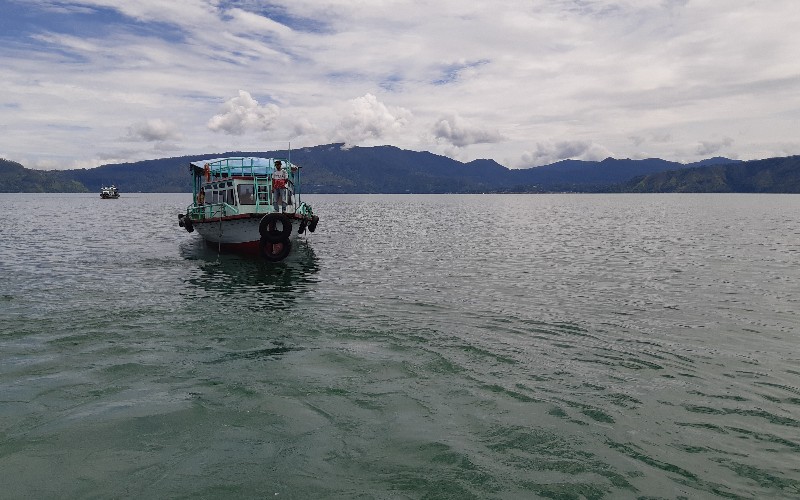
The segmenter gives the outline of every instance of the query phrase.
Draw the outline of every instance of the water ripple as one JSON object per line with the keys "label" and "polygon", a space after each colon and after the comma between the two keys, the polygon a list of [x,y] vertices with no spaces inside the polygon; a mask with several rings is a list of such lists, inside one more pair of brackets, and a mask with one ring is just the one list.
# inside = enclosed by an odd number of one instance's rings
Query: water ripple
{"label": "water ripple", "polygon": [[[218,253],[178,227],[175,215],[184,209],[188,195],[130,195],[110,204],[90,196],[0,195],[0,207],[13,214],[0,229],[0,477],[10,497],[143,497],[422,498],[781,498],[798,496],[800,372],[796,346],[800,239],[800,198],[793,196],[310,196],[322,219],[318,232],[297,243],[293,257],[276,265]],[[36,217],[43,211],[53,215],[45,226]]]}

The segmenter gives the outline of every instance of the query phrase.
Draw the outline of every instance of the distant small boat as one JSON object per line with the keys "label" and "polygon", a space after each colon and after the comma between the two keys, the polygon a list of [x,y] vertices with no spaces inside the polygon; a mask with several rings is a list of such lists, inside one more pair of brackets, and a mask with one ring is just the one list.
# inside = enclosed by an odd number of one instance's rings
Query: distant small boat
{"label": "distant small boat", "polygon": [[103,199],[116,199],[120,197],[118,189],[114,184],[110,186],[105,186],[101,187],[100,196]]}
{"label": "distant small boat", "polygon": [[[210,160],[191,162],[188,166],[192,176],[193,202],[187,208],[186,213],[178,214],[179,226],[191,233],[196,229],[206,242],[224,251],[258,255],[266,260],[274,262],[282,260],[288,256],[292,247],[292,239],[307,232],[315,232],[319,218],[313,213],[311,205],[300,200],[300,167],[283,158],[229,157]],[[275,200],[273,187],[285,189],[285,200]]]}

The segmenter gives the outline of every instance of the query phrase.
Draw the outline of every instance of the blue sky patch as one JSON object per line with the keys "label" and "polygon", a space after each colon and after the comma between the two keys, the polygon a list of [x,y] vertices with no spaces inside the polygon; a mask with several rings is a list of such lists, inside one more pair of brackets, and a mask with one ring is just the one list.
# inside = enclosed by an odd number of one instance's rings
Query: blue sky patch
{"label": "blue sky patch", "polygon": [[465,69],[478,67],[490,63],[486,59],[462,64],[454,64],[445,66],[441,68],[442,77],[432,82],[433,84],[438,86],[452,83],[458,80],[461,72]]}
{"label": "blue sky patch", "polygon": [[85,38],[95,38],[122,33],[148,37],[155,37],[170,42],[180,42],[184,40],[184,35],[176,25],[166,23],[150,22],[146,23],[130,18],[111,8],[94,8],[71,6],[65,4],[57,8],[50,6],[25,5],[15,2],[6,2],[0,11],[0,39],[12,39],[17,40],[44,33],[54,33]]}

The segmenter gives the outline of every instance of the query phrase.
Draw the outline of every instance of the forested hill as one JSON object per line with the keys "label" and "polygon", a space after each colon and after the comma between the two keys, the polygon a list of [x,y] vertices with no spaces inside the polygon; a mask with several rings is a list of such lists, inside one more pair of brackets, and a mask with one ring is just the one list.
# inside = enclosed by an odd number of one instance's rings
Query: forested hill
{"label": "forested hill", "polygon": [[[291,150],[291,160],[301,167],[303,192],[322,193],[471,193],[494,192],[620,192],[709,191],[705,186],[712,185],[718,190],[740,191],[750,186],[756,192],[799,192],[791,180],[797,177],[796,157],[748,162],[740,162],[723,158],[713,158],[689,165],[658,159],[633,160],[608,158],[602,161],[567,160],[544,166],[525,169],[509,169],[491,160],[477,160],[465,163],[431,153],[405,150],[390,146],[344,148],[341,143]],[[0,172],[5,180],[0,185],[1,192],[98,192],[102,184],[116,184],[122,193],[139,192],[187,192],[191,190],[188,163],[192,161],[229,156],[289,157],[288,151],[250,151],[211,154],[149,160],[130,163],[106,165],[90,169],[55,171],[31,170],[11,161],[0,161]],[[719,179],[719,172],[726,172],[726,183],[702,179]],[[789,162],[781,168],[775,168],[773,162]],[[744,179],[758,177],[758,182],[748,184]],[[767,174],[758,174],[763,169],[767,169]]]}
{"label": "forested hill", "polygon": [[73,177],[69,171],[43,171],[26,169],[21,164],[0,158],[0,192],[86,192],[87,188]]}
{"label": "forested hill", "polygon": [[800,156],[791,156],[705,167],[691,168],[661,172],[633,179],[624,185],[622,190],[627,192],[656,193],[676,192],[715,193],[735,192],[742,193],[800,193]]}

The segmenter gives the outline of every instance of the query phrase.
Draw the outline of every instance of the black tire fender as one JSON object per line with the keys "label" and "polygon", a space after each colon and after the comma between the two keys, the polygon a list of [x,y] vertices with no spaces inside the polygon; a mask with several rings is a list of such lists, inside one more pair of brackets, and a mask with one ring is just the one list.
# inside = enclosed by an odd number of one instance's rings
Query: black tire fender
{"label": "black tire fender", "polygon": [[277,262],[287,257],[291,251],[292,245],[291,241],[288,238],[279,242],[270,242],[264,237],[262,237],[259,243],[259,250],[261,257],[270,262]]}
{"label": "black tire fender", "polygon": [[[262,240],[266,239],[270,243],[278,243],[289,238],[292,231],[292,222],[285,214],[277,213],[271,213],[264,216],[261,221],[259,227],[259,232]],[[277,228],[279,221],[281,225],[281,229]]]}
{"label": "black tire fender", "polygon": [[308,230],[313,233],[314,232],[315,232],[316,227],[319,220],[319,217],[315,216],[313,216],[311,221],[308,226]]}

